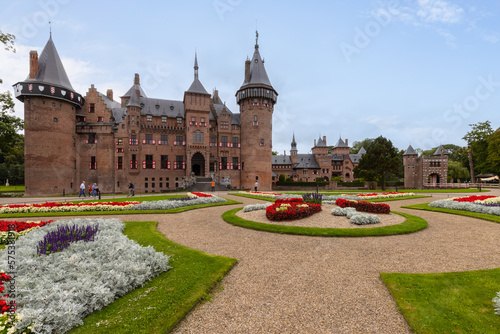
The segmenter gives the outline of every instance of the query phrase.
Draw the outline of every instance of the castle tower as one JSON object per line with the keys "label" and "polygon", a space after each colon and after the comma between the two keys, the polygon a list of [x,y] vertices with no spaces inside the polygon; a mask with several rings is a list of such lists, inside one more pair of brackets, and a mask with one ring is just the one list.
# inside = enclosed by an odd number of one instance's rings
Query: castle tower
{"label": "castle tower", "polygon": [[297,159],[297,155],[298,151],[297,148],[297,144],[295,140],[295,136],[293,133],[292,143],[291,141],[290,157],[292,164],[292,165],[296,163]]}
{"label": "castle tower", "polygon": [[242,85],[236,94],[236,101],[240,107],[241,121],[241,159],[243,166],[241,178],[241,188],[252,189],[257,179],[259,186],[259,190],[270,190],[272,182],[272,117],[274,105],[277,101],[277,93],[272,86],[268,77],[264,66],[264,62],[261,58],[259,51],[258,38],[258,32],[256,32],[256,41],[254,53],[251,60],[247,59],[245,63],[245,77]]}
{"label": "castle tower", "polygon": [[198,77],[198,66],[197,55],[195,52],[194,69],[194,79],[190,87],[184,94],[184,98],[183,102],[185,107],[186,137],[186,175],[191,175],[192,171],[196,176],[208,177],[209,173],[209,161],[210,157],[209,146],[209,130],[208,126],[210,111],[210,95],[205,89]]}
{"label": "castle tower", "polygon": [[411,145],[409,146],[403,155],[404,177],[404,184],[405,188],[421,188],[421,173],[419,172],[418,155]]}
{"label": "castle tower", "polygon": [[25,183],[27,196],[48,195],[58,195],[78,192],[81,180],[76,180],[76,166],[75,131],[76,113],[84,104],[84,98],[74,90],[68,78],[51,36],[39,57],[37,51],[30,51],[30,67],[27,79],[14,85],[15,97],[24,103],[25,137]]}

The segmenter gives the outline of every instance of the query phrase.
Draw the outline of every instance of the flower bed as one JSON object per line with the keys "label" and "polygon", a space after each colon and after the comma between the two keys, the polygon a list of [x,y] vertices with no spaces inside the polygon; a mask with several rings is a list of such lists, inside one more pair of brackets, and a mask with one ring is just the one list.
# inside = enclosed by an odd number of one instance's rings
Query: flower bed
{"label": "flower bed", "polygon": [[188,197],[193,198],[200,198],[213,197],[213,195],[199,192],[189,192],[187,195]]}
{"label": "flower bed", "polygon": [[276,193],[264,192],[246,191],[240,191],[238,192],[242,194],[268,198],[276,198],[274,197],[279,196],[282,194]]}
{"label": "flower bed", "polygon": [[269,206],[273,205],[273,204],[269,202],[269,203],[258,204],[248,205],[243,208],[243,212],[249,212],[259,210],[263,210],[267,208]]}
{"label": "flower bed", "polygon": [[[82,227],[98,224],[98,236],[93,243],[77,242],[62,251],[44,256],[35,257],[36,247],[47,233],[55,230],[61,225],[67,225],[68,221],[58,221],[36,229],[16,242],[16,293],[17,312],[25,315],[19,322],[19,327],[25,328],[34,322],[36,331],[42,333],[63,333],[74,327],[83,323],[82,319],[93,312],[102,308],[116,299],[144,284],[148,280],[169,269],[167,256],[157,252],[151,247],[142,247],[122,234],[124,224],[116,219],[72,219],[69,223]],[[0,252],[0,269],[9,267],[7,252]]]}
{"label": "flower bed", "polygon": [[488,195],[473,195],[471,196],[456,197],[450,199],[457,202],[465,202],[486,203],[496,203],[500,202],[500,197]]}
{"label": "flower bed", "polygon": [[359,211],[372,213],[385,214],[390,214],[390,206],[386,204],[380,203],[372,203],[364,201],[357,201],[349,200],[339,199],[334,203],[342,208],[347,207],[352,207]]}
{"label": "flower bed", "polygon": [[194,198],[188,201],[163,200],[157,201],[149,201],[140,203],[133,206],[130,210],[166,210],[189,206],[204,204],[210,204],[227,202],[227,200],[223,198],[216,196],[212,196],[210,197]]}
{"label": "flower bed", "polygon": [[500,207],[496,204],[481,203],[473,202],[461,201],[457,201],[450,199],[443,200],[439,200],[429,203],[429,206],[432,207],[455,210],[460,210],[473,212],[500,216]]}
{"label": "flower bed", "polygon": [[277,221],[292,220],[299,219],[310,216],[315,213],[321,211],[321,205],[317,204],[309,203],[304,203],[302,199],[282,200],[276,200],[276,202],[270,206],[266,207],[266,217],[270,220]]}
{"label": "flower bed", "polygon": [[92,203],[61,203],[51,202],[49,203],[24,205],[10,205],[0,206],[0,214],[7,213],[33,213],[56,212],[74,212],[97,211],[113,211],[130,210],[135,205],[140,202],[114,202]]}
{"label": "flower bed", "polygon": [[393,193],[377,193],[365,194],[361,194],[355,195],[365,200],[368,199],[386,199],[393,198],[406,197],[415,196],[415,193],[414,193],[413,193],[391,192]]}
{"label": "flower bed", "polygon": [[322,201],[323,195],[315,193],[308,193],[303,195],[302,196],[302,197],[305,202],[317,204],[322,204]]}
{"label": "flower bed", "polygon": [[331,209],[332,214],[336,216],[346,216],[351,223],[358,225],[364,225],[380,223],[380,219],[378,216],[371,214],[365,214],[358,212],[355,208],[351,207],[339,207]]}
{"label": "flower bed", "polygon": [[[48,221],[40,221],[36,222],[24,221],[19,222],[17,221],[8,221],[0,220],[0,244],[7,244],[10,240],[14,239],[18,239],[19,237],[28,233],[33,229],[39,227],[43,226],[52,222],[52,220]],[[13,225],[15,230],[9,231],[9,228]],[[10,232],[11,234],[9,237]]]}

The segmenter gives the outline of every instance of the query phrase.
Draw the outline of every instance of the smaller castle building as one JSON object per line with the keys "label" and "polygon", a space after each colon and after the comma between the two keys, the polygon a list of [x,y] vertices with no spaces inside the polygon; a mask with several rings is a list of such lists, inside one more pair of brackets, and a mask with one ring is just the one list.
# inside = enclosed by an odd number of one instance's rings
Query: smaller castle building
{"label": "smaller castle building", "polygon": [[434,153],[432,157],[422,156],[419,157],[417,153],[410,144],[403,156],[404,174],[404,184],[405,188],[423,189],[426,186],[439,186],[447,183],[448,157],[448,151],[440,145]]}
{"label": "smaller castle building", "polygon": [[344,182],[351,182],[355,180],[353,171],[354,167],[358,165],[361,158],[367,152],[362,147],[357,154],[351,154],[347,138],[344,142],[341,137],[334,146],[330,149],[326,141],[326,136],[320,137],[314,141],[314,145],[309,154],[298,154],[297,145],[294,134],[291,143],[290,155],[286,155],[285,151],[283,155],[273,155],[272,166],[273,175],[275,179],[280,175],[284,175],[295,181],[314,182],[318,177],[328,181],[333,177],[341,176]]}

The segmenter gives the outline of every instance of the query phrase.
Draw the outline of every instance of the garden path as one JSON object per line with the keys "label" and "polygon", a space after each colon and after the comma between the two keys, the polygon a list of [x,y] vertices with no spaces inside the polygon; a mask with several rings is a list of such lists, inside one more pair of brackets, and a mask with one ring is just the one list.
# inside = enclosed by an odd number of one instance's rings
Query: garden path
{"label": "garden path", "polygon": [[[383,272],[427,273],[497,268],[500,261],[500,225],[468,217],[423,211],[400,209],[401,205],[417,204],[451,196],[446,194],[427,198],[388,202],[393,210],[410,213],[426,219],[430,225],[427,229],[413,234],[382,237],[350,238],[331,238],[285,235],[256,231],[233,226],[223,221],[220,215],[231,207],[224,206],[191,211],[174,215],[144,216],[145,220],[159,220],[158,229],[169,239],[181,244],[210,253],[236,258],[239,262],[222,282],[223,290],[215,294],[211,300],[196,307],[180,324],[174,333],[412,333],[378,274]],[[256,203],[261,201],[245,198],[229,196],[246,204]],[[137,220],[137,215],[129,218]]]}

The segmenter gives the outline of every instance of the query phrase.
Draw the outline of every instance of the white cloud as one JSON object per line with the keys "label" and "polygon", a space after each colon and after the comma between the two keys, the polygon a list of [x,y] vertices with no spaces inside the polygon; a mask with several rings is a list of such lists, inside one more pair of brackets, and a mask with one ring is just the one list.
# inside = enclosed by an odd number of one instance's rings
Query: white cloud
{"label": "white cloud", "polygon": [[417,17],[426,22],[454,23],[458,23],[463,19],[464,9],[460,7],[443,0],[418,0],[417,2],[419,7],[417,8],[416,13]]}

